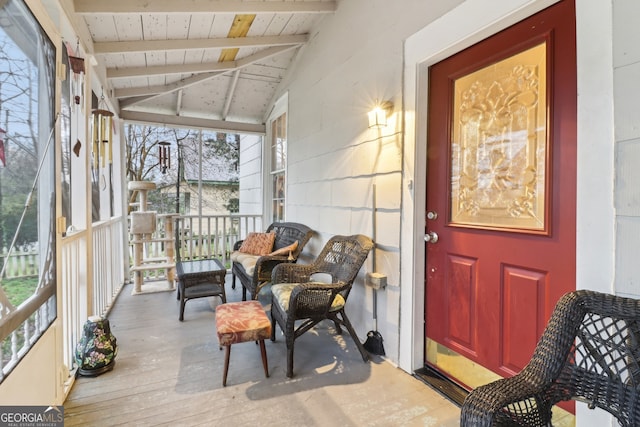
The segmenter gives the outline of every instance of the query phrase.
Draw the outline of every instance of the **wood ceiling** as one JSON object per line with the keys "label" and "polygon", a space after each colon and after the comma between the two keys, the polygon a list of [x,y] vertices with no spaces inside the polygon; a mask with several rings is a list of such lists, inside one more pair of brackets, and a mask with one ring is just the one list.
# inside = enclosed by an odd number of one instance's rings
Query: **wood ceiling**
{"label": "wood ceiling", "polygon": [[202,127],[225,131],[263,133],[265,115],[278,86],[301,46],[305,44],[314,25],[325,15],[335,12],[338,1],[324,0],[277,0],[255,1],[229,0],[63,0],[63,6],[72,19],[72,24],[89,53],[95,56],[97,69],[107,83],[104,90],[117,100],[120,117],[126,120],[184,126]]}

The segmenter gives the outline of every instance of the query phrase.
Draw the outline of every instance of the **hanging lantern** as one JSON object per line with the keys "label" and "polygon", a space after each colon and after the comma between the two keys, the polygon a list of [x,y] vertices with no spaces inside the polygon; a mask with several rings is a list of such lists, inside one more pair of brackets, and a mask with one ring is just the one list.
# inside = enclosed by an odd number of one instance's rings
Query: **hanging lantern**
{"label": "hanging lantern", "polygon": [[[93,166],[97,169],[99,165],[105,167],[107,159],[110,165],[112,160],[112,137],[113,113],[107,109],[106,102],[103,94],[97,108],[92,111]],[[103,159],[100,165],[100,159]]]}

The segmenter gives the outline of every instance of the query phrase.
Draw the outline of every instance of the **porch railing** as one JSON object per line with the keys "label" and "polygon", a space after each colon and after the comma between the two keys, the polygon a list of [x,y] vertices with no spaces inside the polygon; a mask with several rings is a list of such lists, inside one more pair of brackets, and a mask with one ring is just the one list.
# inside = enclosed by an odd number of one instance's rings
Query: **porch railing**
{"label": "porch railing", "polygon": [[[126,257],[121,248],[125,247],[123,240],[124,236],[124,224],[121,219],[101,223],[93,226],[93,247],[94,267],[93,271],[94,285],[92,297],[93,314],[101,315],[106,313],[110,308],[116,296],[125,280],[125,270],[124,265]],[[113,249],[118,247],[118,251]]]}
{"label": "porch railing", "polygon": [[87,276],[88,271],[82,260],[86,260],[88,248],[87,233],[80,233],[69,235],[62,241],[61,250],[62,269],[61,273],[62,283],[62,315],[65,320],[64,324],[64,349],[63,356],[65,365],[71,370],[74,363],[75,347],[81,336],[83,326],[88,317],[92,315],[105,315],[108,311],[125,281],[125,267],[126,253],[124,249],[123,234],[124,221],[121,217],[95,224],[92,229],[92,244],[93,286],[88,283]]}
{"label": "porch railing", "polygon": [[83,325],[89,315],[88,296],[90,292],[87,280],[87,269],[80,260],[86,260],[86,255],[88,248],[87,233],[78,233],[67,236],[61,243],[61,267],[62,293],[61,300],[63,324],[63,362],[69,370],[73,369],[75,346],[81,335]]}
{"label": "porch railing", "polygon": [[262,217],[258,215],[209,215],[205,216],[189,215],[177,216],[175,229],[178,241],[176,245],[179,250],[179,259],[184,260],[218,258],[225,266],[230,267],[230,261],[229,257],[233,249],[235,242],[244,239],[249,232],[262,231]]}
{"label": "porch railing", "polygon": [[[249,232],[258,231],[263,231],[262,215],[246,215],[232,214],[230,215],[182,215],[174,217],[174,236],[165,236],[164,219],[158,216],[155,233],[144,246],[144,258],[151,260],[163,259],[166,255],[167,243],[163,239],[167,237],[177,238],[176,247],[179,251],[175,256],[176,260],[188,260],[218,258],[226,267],[230,268],[230,255],[233,250],[233,246],[236,241],[244,239]],[[144,270],[144,279],[149,281],[160,280],[166,280],[165,269],[160,268],[156,270]],[[130,242],[130,259],[133,260],[133,247]]]}

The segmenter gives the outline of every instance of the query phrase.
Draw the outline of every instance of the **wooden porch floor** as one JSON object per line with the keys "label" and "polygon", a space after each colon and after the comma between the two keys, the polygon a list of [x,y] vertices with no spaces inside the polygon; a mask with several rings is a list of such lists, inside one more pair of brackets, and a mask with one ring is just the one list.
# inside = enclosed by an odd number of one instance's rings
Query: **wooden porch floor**
{"label": "wooden porch floor", "polygon": [[[174,291],[131,296],[132,285],[125,285],[109,317],[112,330],[117,339],[118,353],[114,370],[97,377],[78,377],[65,404],[65,426],[198,426],[202,425],[247,426],[264,425],[297,426],[458,426],[460,410],[457,406],[421,381],[375,356],[371,362],[365,363],[345,330],[344,337],[333,334],[332,324],[326,321],[297,340],[295,349],[294,378],[287,380],[285,342],[278,328],[275,343],[266,341],[270,377],[265,379],[258,347],[254,342],[232,345],[227,387],[221,387],[224,351],[219,349],[215,332],[215,306],[220,303],[218,298],[204,298],[187,302],[184,322],[178,322],[179,305]],[[239,301],[242,295],[238,289],[232,290],[227,277],[227,301]],[[268,311],[268,297],[260,300]]]}

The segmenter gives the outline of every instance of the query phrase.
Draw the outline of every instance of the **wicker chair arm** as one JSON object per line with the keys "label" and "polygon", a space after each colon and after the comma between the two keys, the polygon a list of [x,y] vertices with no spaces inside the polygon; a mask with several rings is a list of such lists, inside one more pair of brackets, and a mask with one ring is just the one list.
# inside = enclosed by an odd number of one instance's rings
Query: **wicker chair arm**
{"label": "wicker chair arm", "polygon": [[258,258],[255,266],[253,275],[256,282],[270,281],[272,276],[272,272],[274,268],[278,265],[285,263],[290,263],[294,261],[289,259],[287,255],[282,255],[274,256],[266,255]]}
{"label": "wicker chair arm", "polygon": [[309,282],[311,275],[315,272],[315,268],[313,265],[309,265],[289,263],[281,263],[274,267],[272,272],[271,279],[272,283],[276,284],[281,283],[302,283]]}
{"label": "wicker chair arm", "polygon": [[500,423],[513,423],[513,425],[529,425],[533,426],[546,425],[548,415],[554,403],[547,401],[545,392],[548,386],[540,383],[538,378],[533,378],[529,375],[524,375],[524,371],[513,377],[498,380],[475,389],[467,396],[461,409],[461,425],[479,427],[483,426],[504,425]]}

